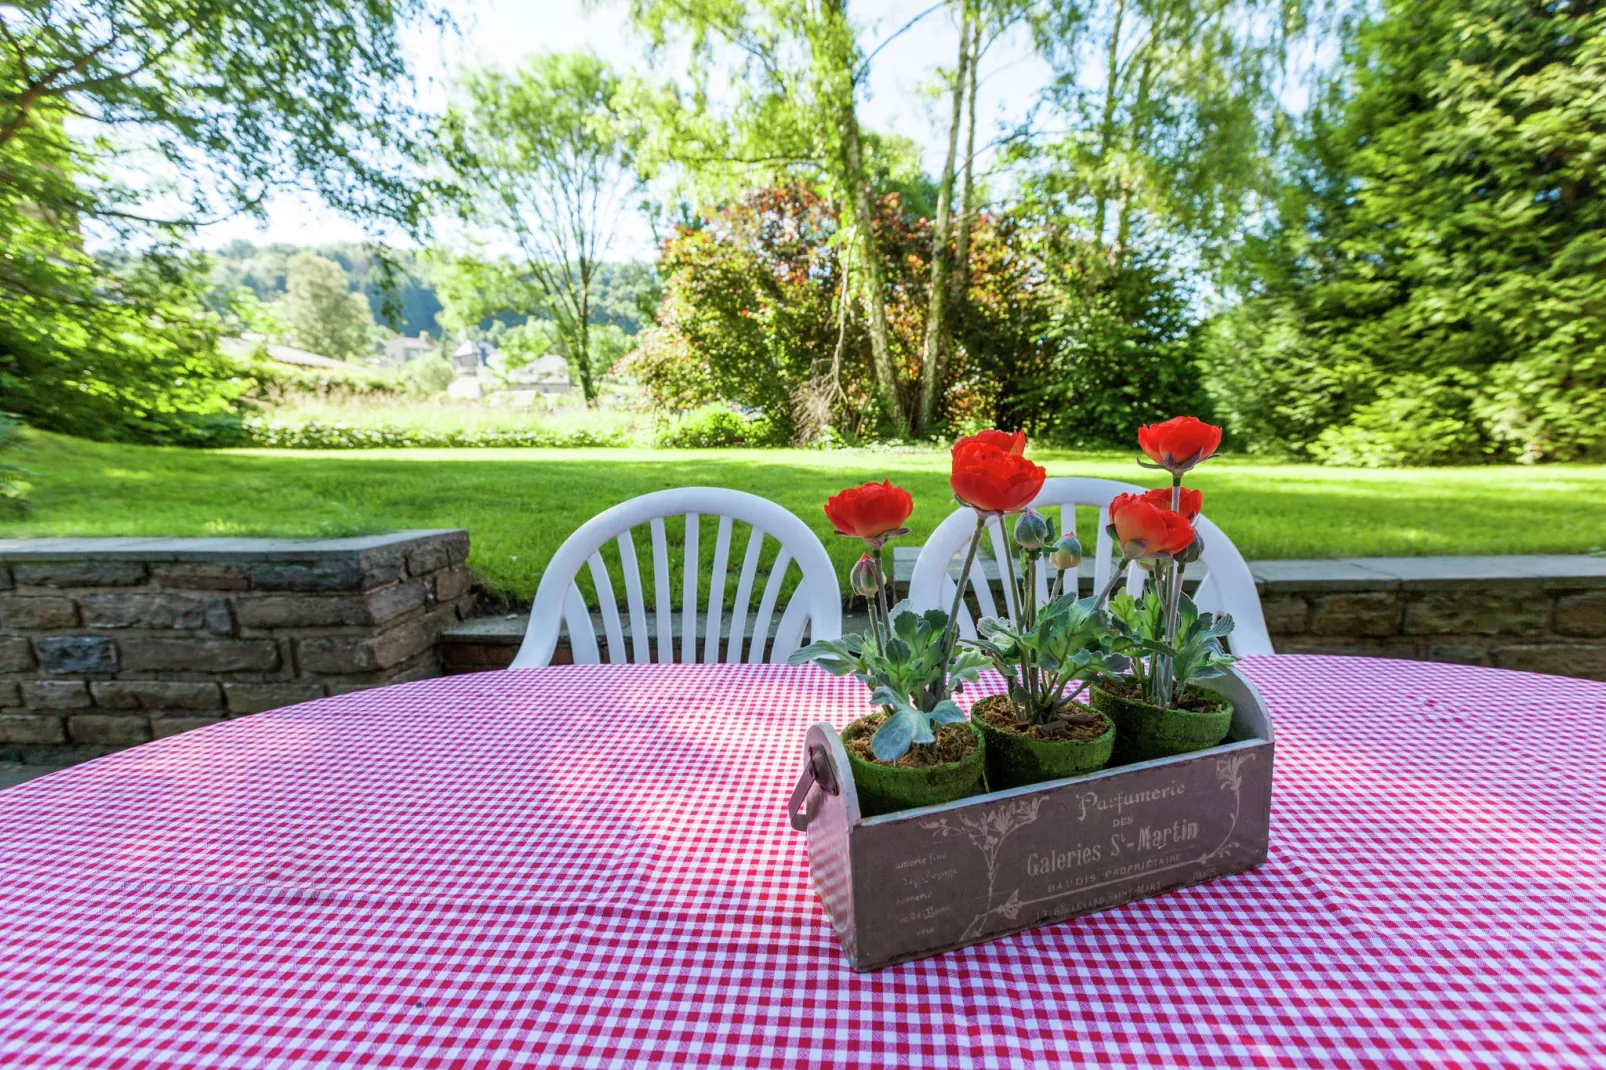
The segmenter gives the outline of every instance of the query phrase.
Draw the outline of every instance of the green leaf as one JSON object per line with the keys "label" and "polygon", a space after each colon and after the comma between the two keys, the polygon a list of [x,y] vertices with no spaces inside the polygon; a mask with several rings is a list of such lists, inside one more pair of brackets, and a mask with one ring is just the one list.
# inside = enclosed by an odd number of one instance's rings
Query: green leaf
{"label": "green leaf", "polygon": [[[870,744],[872,752],[878,760],[885,762],[894,761],[906,754],[917,738],[925,721],[917,712],[910,709],[903,709],[888,717],[872,737]],[[926,726],[926,736],[930,736],[929,726]]]}

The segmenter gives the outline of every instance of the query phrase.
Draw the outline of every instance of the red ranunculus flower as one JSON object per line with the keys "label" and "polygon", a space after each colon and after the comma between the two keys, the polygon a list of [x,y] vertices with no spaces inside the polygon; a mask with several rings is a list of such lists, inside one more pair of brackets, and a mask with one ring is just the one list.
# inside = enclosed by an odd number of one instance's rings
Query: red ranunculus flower
{"label": "red ranunculus flower", "polygon": [[892,485],[889,480],[881,483],[868,483],[856,488],[849,488],[828,499],[823,508],[837,534],[871,540],[902,528],[913,511],[912,497],[904,488]]}
{"label": "red ranunculus flower", "polygon": [[953,448],[950,484],[956,497],[965,504],[984,512],[1013,513],[1025,508],[1039,492],[1046,476],[1046,470],[1024,458],[1025,435],[1019,431],[1012,435],[1001,431],[989,430],[959,440]]}
{"label": "red ranunculus flower", "polygon": [[993,446],[1007,453],[1019,456],[1024,454],[1027,439],[1023,431],[1009,433],[994,429],[989,429],[960,440],[960,442],[978,442]]}
{"label": "red ranunculus flower", "polygon": [[1130,543],[1141,541],[1144,545],[1142,557],[1174,554],[1186,549],[1194,539],[1193,528],[1186,517],[1148,499],[1148,495],[1134,494],[1123,494],[1115,497],[1110,508],[1110,519],[1116,530],[1116,537],[1124,549]]}
{"label": "red ranunculus flower", "polygon": [[[1189,488],[1180,488],[1179,512],[1190,522],[1199,516],[1202,509],[1202,491]],[[1141,496],[1147,501],[1163,509],[1171,510],[1172,488],[1158,488],[1146,492]]]}
{"label": "red ranunculus flower", "polygon": [[1185,471],[1213,455],[1220,444],[1223,430],[1190,416],[1178,416],[1162,423],[1140,427],[1137,438],[1142,452],[1156,464],[1173,472]]}

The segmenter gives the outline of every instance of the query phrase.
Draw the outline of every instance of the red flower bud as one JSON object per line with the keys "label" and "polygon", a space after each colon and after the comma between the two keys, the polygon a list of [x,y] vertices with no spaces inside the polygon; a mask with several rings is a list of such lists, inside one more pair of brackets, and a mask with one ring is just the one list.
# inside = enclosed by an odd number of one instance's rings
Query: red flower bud
{"label": "red flower bud", "polygon": [[912,497],[906,490],[887,481],[883,481],[845,490],[827,500],[823,509],[837,534],[871,540],[902,528],[913,511]]}
{"label": "red flower bud", "polygon": [[1175,473],[1185,471],[1213,455],[1220,445],[1222,430],[1190,416],[1178,416],[1159,424],[1143,426],[1139,429],[1138,440],[1142,452],[1157,465]]}
{"label": "red flower bud", "polygon": [[1025,508],[1037,495],[1046,476],[1046,470],[1024,458],[1025,436],[1022,432],[1010,434],[993,429],[960,439],[952,449],[951,489],[961,502],[983,512],[1012,513]]}
{"label": "red flower bud", "polygon": [[1175,554],[1188,547],[1195,537],[1192,526],[1182,514],[1156,504],[1145,495],[1123,494],[1115,497],[1110,508],[1110,520],[1116,531],[1116,537],[1124,551],[1130,544],[1142,542],[1141,556],[1145,558]]}

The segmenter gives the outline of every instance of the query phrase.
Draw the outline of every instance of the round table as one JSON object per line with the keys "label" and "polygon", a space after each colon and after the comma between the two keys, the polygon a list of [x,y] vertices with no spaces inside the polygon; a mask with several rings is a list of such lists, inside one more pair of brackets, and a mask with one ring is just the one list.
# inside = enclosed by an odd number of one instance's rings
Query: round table
{"label": "round table", "polygon": [[323,1064],[600,1066],[657,1060],[720,1065],[1018,1066],[1581,1066],[1606,1064],[1606,684],[1484,669],[1362,659],[1276,656],[1245,660],[1277,723],[1276,785],[1269,861],[1257,870],[867,975],[848,969],[810,886],[803,844],[783,815],[810,722],[845,723],[865,707],[862,685],[804,666],[589,666],[483,673],[366,691],[240,719],[140,747],[0,792],[0,1063],[265,1066]]}

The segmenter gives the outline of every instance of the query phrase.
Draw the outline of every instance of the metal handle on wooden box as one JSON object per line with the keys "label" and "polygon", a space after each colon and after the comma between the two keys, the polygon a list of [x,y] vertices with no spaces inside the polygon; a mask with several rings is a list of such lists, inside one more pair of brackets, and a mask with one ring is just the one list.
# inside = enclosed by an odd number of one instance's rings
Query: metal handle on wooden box
{"label": "metal handle on wooden box", "polygon": [[794,788],[789,801],[788,814],[791,825],[795,830],[802,831],[806,829],[812,814],[806,811],[800,812],[812,785],[818,784],[825,793],[835,796],[840,792],[828,755],[823,747],[816,745],[808,748],[808,760]]}

